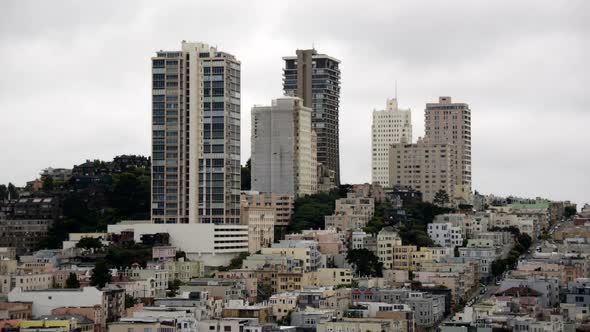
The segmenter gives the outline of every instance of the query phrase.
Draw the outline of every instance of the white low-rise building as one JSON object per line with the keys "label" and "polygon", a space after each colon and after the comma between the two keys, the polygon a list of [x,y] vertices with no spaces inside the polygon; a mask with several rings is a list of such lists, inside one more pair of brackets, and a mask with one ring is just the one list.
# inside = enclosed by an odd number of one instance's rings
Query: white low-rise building
{"label": "white low-rise building", "polygon": [[[155,284],[152,280],[146,279],[134,279],[136,280],[114,281],[110,282],[106,287],[108,289],[125,289],[125,294],[133,297],[137,299],[146,298],[152,298],[156,297],[156,293]],[[164,294],[159,296],[165,296],[165,292]]]}
{"label": "white low-rise building", "polygon": [[19,288],[26,291],[38,290],[42,290],[52,288],[54,279],[53,274],[49,273],[33,274],[26,274],[8,273],[10,274],[0,275],[0,296],[5,297],[12,289]]}
{"label": "white low-rise building", "polygon": [[271,248],[262,248],[261,254],[266,255],[270,255],[289,256],[293,258],[301,260],[303,263],[303,267],[304,271],[315,271],[319,268],[325,267],[322,260],[322,256],[319,250],[318,243],[317,241],[305,240],[282,240],[278,243],[274,243]]}
{"label": "white low-rise building", "polygon": [[248,225],[249,249],[250,255],[257,252],[264,248],[270,247],[274,241],[275,212],[275,208],[267,207],[249,206],[246,202],[242,201],[241,210],[241,217],[240,221],[242,225]]}
{"label": "white low-rise building", "polygon": [[500,212],[501,213],[494,213],[490,214],[490,228],[495,227],[504,228],[513,226],[519,229],[520,233],[525,233],[532,237],[530,238],[536,239],[540,233],[540,224],[538,220],[534,218],[525,216],[520,216],[516,214]]}
{"label": "white low-rise building", "polygon": [[393,248],[397,246],[401,246],[402,242],[401,238],[397,232],[391,227],[385,227],[381,229],[377,236],[377,254],[379,261],[383,263],[383,269],[393,269]]}
{"label": "white low-rise building", "polygon": [[149,221],[143,221],[139,222],[124,222],[113,225],[108,225],[108,233],[114,233],[119,234],[124,231],[134,231],[134,241],[141,242],[141,236],[145,234],[168,233],[170,236],[170,244],[180,250],[184,251],[188,259],[202,261],[205,266],[220,266],[229,264],[230,260],[242,252],[248,252],[248,226],[244,225],[224,224],[225,225],[199,223],[189,224],[156,224]]}
{"label": "white low-rise building", "polygon": [[461,230],[461,234],[465,237],[473,237],[479,233],[488,231],[489,225],[489,214],[468,215],[461,213],[449,213],[435,216],[433,223],[438,223],[442,224],[449,223],[454,227],[459,227]]}
{"label": "white low-rise building", "polygon": [[447,259],[448,258],[454,257],[454,251],[452,247],[428,247],[427,249],[432,252],[432,260],[435,262],[442,262],[442,261]]}
{"label": "white low-rise building", "polygon": [[289,312],[296,310],[297,306],[299,293],[287,292],[280,293],[274,294],[270,297],[268,302],[272,309],[272,313],[276,320],[280,320],[287,316],[288,316]]}
{"label": "white low-rise building", "polygon": [[166,291],[168,287],[168,282],[171,281],[169,277],[169,271],[166,269],[160,269],[159,266],[155,266],[155,268],[142,268],[136,265],[131,268],[124,271],[120,272],[120,274],[126,277],[130,280],[146,280],[150,283],[150,288],[153,292],[153,294],[146,294],[147,296],[158,297],[162,297],[166,296]]}
{"label": "white low-rise building", "polygon": [[459,248],[460,257],[464,257],[468,260],[475,261],[479,264],[479,268],[480,276],[484,277],[488,276],[491,272],[491,266],[494,260],[499,257],[501,252],[500,248],[492,246],[483,246],[481,247],[469,247]]}
{"label": "white low-rise building", "polygon": [[352,249],[361,249],[365,248],[364,243],[364,239],[370,235],[363,231],[359,230],[356,230],[352,232],[351,239],[352,245]]}
{"label": "white low-rise building", "polygon": [[453,225],[452,223],[429,223],[428,226],[428,234],[435,244],[444,247],[449,247],[453,248],[457,246],[462,246],[463,240],[462,229]]}
{"label": "white low-rise building", "polygon": [[[50,315],[53,309],[64,307],[92,307],[100,304],[108,317],[116,318],[116,316],[121,314],[124,308],[124,303],[122,295],[125,291],[103,291],[99,290],[95,287],[85,287],[76,289],[53,289],[24,291],[20,288],[13,289],[8,295],[8,302],[33,302],[32,311],[32,315],[35,317],[46,315]],[[115,294],[119,294],[116,299],[108,294]]]}

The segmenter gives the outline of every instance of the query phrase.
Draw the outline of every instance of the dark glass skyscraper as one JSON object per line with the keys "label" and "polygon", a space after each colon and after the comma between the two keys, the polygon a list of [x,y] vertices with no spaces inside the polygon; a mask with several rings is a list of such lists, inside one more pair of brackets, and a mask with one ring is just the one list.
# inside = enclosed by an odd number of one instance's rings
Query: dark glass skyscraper
{"label": "dark glass skyscraper", "polygon": [[312,108],[312,126],[317,135],[317,163],[334,172],[335,185],[340,184],[339,141],[339,112],[340,78],[339,60],[324,54],[318,54],[314,48],[309,50],[296,50],[296,56],[283,57],[285,64],[283,82],[284,95],[296,96],[302,98],[304,102],[304,106]]}

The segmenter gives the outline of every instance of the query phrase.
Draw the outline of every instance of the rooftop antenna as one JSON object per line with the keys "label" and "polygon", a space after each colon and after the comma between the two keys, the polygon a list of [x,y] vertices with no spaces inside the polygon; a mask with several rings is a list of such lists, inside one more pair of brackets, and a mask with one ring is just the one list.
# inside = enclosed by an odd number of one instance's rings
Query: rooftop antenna
{"label": "rooftop antenna", "polygon": [[397,92],[397,80],[395,80],[395,96],[396,102],[398,97]]}

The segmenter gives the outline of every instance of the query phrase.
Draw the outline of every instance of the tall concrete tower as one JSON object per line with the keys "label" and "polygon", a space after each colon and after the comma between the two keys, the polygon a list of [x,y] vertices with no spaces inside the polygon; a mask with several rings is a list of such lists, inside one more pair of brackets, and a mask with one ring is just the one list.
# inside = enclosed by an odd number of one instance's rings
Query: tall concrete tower
{"label": "tall concrete tower", "polygon": [[390,182],[389,177],[389,150],[391,144],[400,143],[404,142],[408,143],[412,143],[412,134],[411,109],[399,109],[397,101],[394,97],[394,99],[387,99],[386,110],[373,111],[372,118],[372,183],[378,183],[383,186],[389,186]]}
{"label": "tall concrete tower", "polygon": [[303,99],[304,105],[312,109],[312,124],[317,136],[317,162],[334,173],[334,185],[340,185],[339,138],[339,108],[340,86],[340,60],[324,54],[318,54],[315,49],[296,50],[296,56],[289,56],[283,57],[285,64],[283,82],[284,95],[295,96]]}
{"label": "tall concrete tower", "polygon": [[425,111],[425,136],[434,144],[453,144],[455,147],[455,188],[454,197],[470,201],[472,179],[471,178],[471,112],[468,104],[464,103],[453,103],[450,96],[442,96],[437,103],[427,103]]}
{"label": "tall concrete tower", "polygon": [[234,56],[202,43],[183,42],[179,51],[159,51],[152,59],[152,197],[151,215],[153,223],[239,223],[240,207],[240,63]]}
{"label": "tall concrete tower", "polygon": [[251,136],[252,158],[252,190],[260,192],[300,196],[314,194],[317,189],[317,171],[314,153],[314,133],[311,127],[311,109],[302,105],[303,101],[296,97],[282,97],[272,101],[272,106],[256,106],[252,108],[252,129]]}

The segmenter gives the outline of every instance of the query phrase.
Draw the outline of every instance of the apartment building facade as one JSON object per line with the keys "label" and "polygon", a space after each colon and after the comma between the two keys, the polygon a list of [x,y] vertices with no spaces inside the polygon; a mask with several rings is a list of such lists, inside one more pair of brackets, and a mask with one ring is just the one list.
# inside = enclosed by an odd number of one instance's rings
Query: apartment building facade
{"label": "apartment building facade", "polygon": [[312,109],[312,125],[317,135],[317,163],[326,167],[330,171],[334,172],[334,185],[340,185],[339,138],[340,66],[340,60],[325,54],[319,54],[315,49],[297,50],[295,56],[284,56],[285,65],[283,76],[283,89],[285,95],[303,98],[304,106]]}
{"label": "apartment building facade", "polygon": [[394,231],[391,227],[385,227],[377,234],[377,256],[379,261],[383,263],[383,269],[394,269],[394,247],[402,246],[402,240],[398,233]]}
{"label": "apartment building facade", "polygon": [[461,228],[455,226],[451,223],[429,223],[427,230],[428,234],[435,244],[444,247],[450,247],[452,248],[463,245],[463,232]]}
{"label": "apartment building facade", "polygon": [[202,43],[183,42],[179,51],[159,51],[152,59],[152,222],[157,223],[196,223],[239,224],[240,155],[240,63],[234,56]]}
{"label": "apartment building facade", "polygon": [[452,103],[451,97],[439,97],[439,103],[427,103],[425,111],[425,137],[412,144],[407,140],[391,145],[389,156],[390,186],[403,186],[412,188],[422,192],[424,201],[432,202],[437,192],[442,191],[446,192],[452,203],[458,204],[470,202],[471,198],[471,112],[468,105],[464,103]]}
{"label": "apartment building facade", "polygon": [[262,192],[299,196],[314,194],[317,190],[317,171],[316,156],[312,153],[316,148],[315,134],[312,128],[312,109],[304,106],[303,99],[295,97],[282,97],[272,101],[271,106],[256,106],[252,108],[252,127],[251,136],[252,158],[252,190]]}
{"label": "apartment building facade", "polygon": [[455,169],[455,146],[451,144],[434,144],[426,137],[422,139],[419,138],[416,144],[409,144],[406,142],[391,145],[389,154],[390,162],[389,173],[390,171],[390,186],[394,186],[409,187],[422,192],[422,199],[427,202],[433,202],[436,193],[443,189],[451,198],[455,189],[454,175]]}
{"label": "apartment building facade", "polygon": [[425,113],[425,136],[429,138],[433,144],[451,144],[456,148],[451,153],[455,153],[453,169],[455,170],[454,174],[454,190],[451,197],[457,200],[469,201],[471,196],[471,118],[471,111],[468,104],[464,103],[453,103],[451,97],[447,96],[439,97],[438,103],[427,103]]}
{"label": "apartment building facade", "polygon": [[243,191],[241,194],[241,202],[242,206],[268,207],[275,210],[275,227],[285,227],[289,224],[294,208],[294,195],[285,195],[274,193],[267,193],[252,191]]}
{"label": "apartment building facade", "polygon": [[412,136],[411,109],[399,109],[397,101],[394,97],[393,99],[387,99],[386,110],[373,111],[372,116],[372,171],[371,175],[373,184],[379,184],[383,186],[389,186],[390,182],[389,175],[389,153],[391,144],[401,143],[403,137],[405,142],[412,142]]}
{"label": "apartment building facade", "polygon": [[269,207],[247,206],[241,206],[241,223],[248,226],[248,241],[250,254],[253,254],[257,252],[262,248],[271,246],[274,241],[275,209]]}

